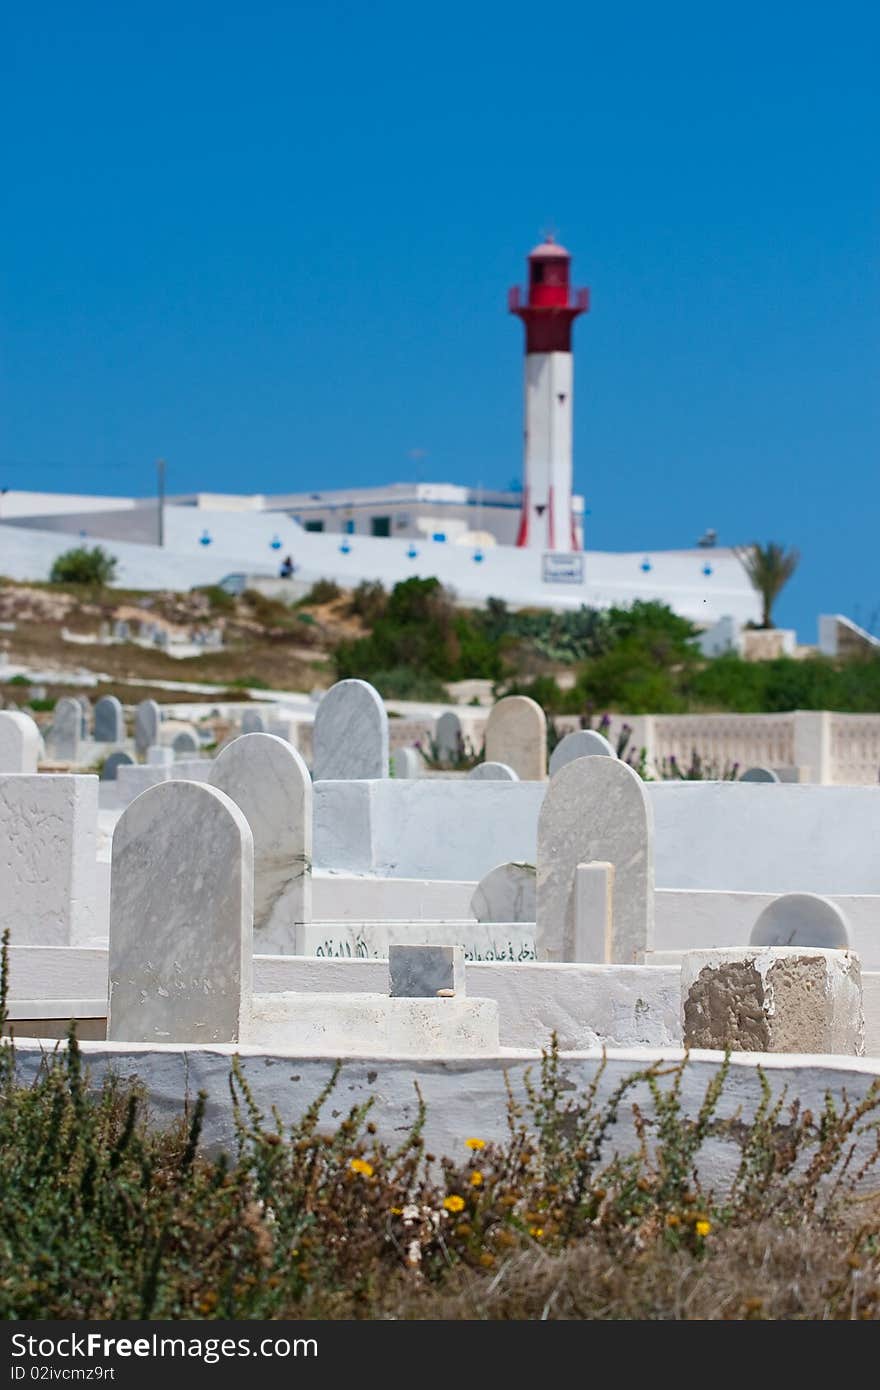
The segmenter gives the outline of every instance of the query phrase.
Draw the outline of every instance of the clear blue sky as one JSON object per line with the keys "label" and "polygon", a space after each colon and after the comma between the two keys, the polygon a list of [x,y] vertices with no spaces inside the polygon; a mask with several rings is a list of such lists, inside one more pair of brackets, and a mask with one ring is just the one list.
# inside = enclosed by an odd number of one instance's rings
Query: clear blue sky
{"label": "clear blue sky", "polygon": [[505,299],[541,229],[550,224],[573,253],[575,282],[592,286],[593,312],[576,326],[576,483],[590,507],[588,546],[637,550],[688,545],[710,524],[727,544],[774,538],[802,549],[802,566],[776,615],[811,641],[819,609],[880,621],[877,413],[878,313],[877,7],[872,3],[600,4],[374,4],[95,4],[9,7],[0,44],[4,145],[0,377],[0,486],[139,494],[152,489],[154,458],[167,457],[171,490],[275,491],[422,478],[505,486],[520,473],[522,327],[506,314]]}

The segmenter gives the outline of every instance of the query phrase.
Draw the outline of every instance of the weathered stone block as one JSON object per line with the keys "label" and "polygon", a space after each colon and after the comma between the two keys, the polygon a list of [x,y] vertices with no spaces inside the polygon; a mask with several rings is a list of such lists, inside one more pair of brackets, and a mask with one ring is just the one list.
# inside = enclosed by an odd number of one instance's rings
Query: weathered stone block
{"label": "weathered stone block", "polygon": [[687,1047],[761,1052],[862,1055],[864,1048],[864,1025],[859,957],[848,951],[813,948],[750,947],[686,952],[682,960],[681,989],[683,1039]]}

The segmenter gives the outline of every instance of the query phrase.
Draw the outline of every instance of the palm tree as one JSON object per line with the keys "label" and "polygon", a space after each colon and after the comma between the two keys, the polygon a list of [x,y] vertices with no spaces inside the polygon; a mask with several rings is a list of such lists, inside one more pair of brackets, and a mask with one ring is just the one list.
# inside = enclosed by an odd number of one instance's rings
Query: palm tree
{"label": "palm tree", "polygon": [[769,542],[763,546],[757,543],[736,552],[755,590],[760,594],[762,602],[762,629],[773,629],[772,608],[781,591],[796,569],[800,558],[799,551],[793,547],[788,550],[780,543]]}

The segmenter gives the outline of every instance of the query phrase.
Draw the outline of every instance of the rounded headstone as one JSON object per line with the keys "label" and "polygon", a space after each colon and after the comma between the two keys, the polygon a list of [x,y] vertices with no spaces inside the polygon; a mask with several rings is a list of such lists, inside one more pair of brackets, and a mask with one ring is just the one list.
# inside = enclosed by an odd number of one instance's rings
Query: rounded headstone
{"label": "rounded headstone", "polygon": [[423,760],[418,749],[411,747],[404,747],[395,749],[391,756],[391,763],[394,779],[413,779],[421,776],[424,768]]}
{"label": "rounded headstone", "polygon": [[239,1041],[249,1018],[252,980],[254,843],[248,820],[238,806],[219,788],[189,781],[165,781],[144,791],[125,809],[114,831],[112,845],[109,948],[109,1011],[107,1033],[109,1041],[207,1044]]}
{"label": "rounded headstone", "polygon": [[17,773],[36,774],[40,753],[40,735],[38,727],[31,717],[21,712],[4,711],[0,713],[0,773]]}
{"label": "rounded headstone", "polygon": [[380,695],[368,682],[357,679],[347,679],[337,683],[324,695],[316,711],[313,728],[313,748],[314,780],[372,780],[387,778],[389,768],[389,742],[388,717]]}
{"label": "rounded headstone", "polygon": [[125,728],[123,707],[116,696],[103,696],[96,702],[94,713],[94,737],[97,742],[114,743],[123,741],[125,737]]}
{"label": "rounded headstone", "polygon": [[516,781],[520,780],[518,774],[508,765],[498,762],[484,762],[475,766],[468,774],[468,780],[486,780],[497,781],[501,780]]}
{"label": "rounded headstone", "polygon": [[462,724],[458,715],[452,711],[446,711],[437,719],[435,727],[435,740],[437,756],[442,761],[454,760],[463,752],[464,738]]}
{"label": "rounded headstone", "polygon": [[782,947],[793,946],[840,949],[847,949],[849,945],[849,932],[845,916],[835,904],[820,895],[803,893],[783,895],[777,898],[765,908],[756,921],[749,939],[750,946]]}
{"label": "rounded headstone", "polygon": [[550,758],[549,771],[551,777],[563,766],[579,757],[592,756],[617,756],[610,742],[600,732],[593,730],[576,730],[564,736],[556,746]]}
{"label": "rounded headstone", "polygon": [[769,768],[762,766],[753,766],[746,770],[739,779],[741,782],[764,783],[779,783],[780,779],[776,772]]}
{"label": "rounded headstone", "polygon": [[512,695],[504,698],[494,705],[486,722],[485,737],[485,760],[500,762],[514,769],[523,781],[543,781],[547,775],[547,726],[545,713],[538,703],[528,696]]}
{"label": "rounded headstone", "polygon": [[304,759],[287,741],[270,734],[256,733],[239,737],[218,755],[211,766],[210,783],[229,795],[246,817],[254,839],[254,926],[257,950],[262,953],[293,953],[296,949],[296,927],[311,919],[312,783]]}
{"label": "rounded headstone", "polygon": [[158,744],[161,715],[160,707],[156,701],[148,699],[137,705],[135,712],[134,737],[137,751],[142,755],[146,753],[148,748]]}
{"label": "rounded headstone", "polygon": [[244,710],[241,721],[241,727],[242,735],[246,735],[254,733],[266,733],[266,727],[264,717],[260,710]]}
{"label": "rounded headstone", "polygon": [[175,755],[180,754],[191,754],[199,751],[201,746],[197,734],[189,730],[181,730],[173,738],[171,747]]}
{"label": "rounded headstone", "polygon": [[116,780],[119,767],[133,765],[135,760],[126,752],[120,750],[112,753],[104,760],[99,779],[103,781]]}
{"label": "rounded headstone", "polygon": [[536,917],[536,867],[527,863],[509,862],[497,866],[481,879],[472,897],[471,912],[477,921],[495,923],[534,922]]}

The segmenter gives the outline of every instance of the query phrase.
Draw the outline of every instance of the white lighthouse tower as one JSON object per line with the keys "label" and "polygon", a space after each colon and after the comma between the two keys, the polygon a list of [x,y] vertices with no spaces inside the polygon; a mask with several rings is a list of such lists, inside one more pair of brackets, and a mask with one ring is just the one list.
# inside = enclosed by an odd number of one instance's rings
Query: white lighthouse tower
{"label": "white lighthouse tower", "polygon": [[570,254],[549,236],[528,255],[529,281],[525,304],[518,286],[509,292],[509,310],[521,318],[526,327],[524,465],[522,511],[516,545],[555,551],[577,550],[581,548],[572,510],[572,454],[573,358],[571,348],[571,328],[575,317],[589,309],[589,290],[570,291]]}

